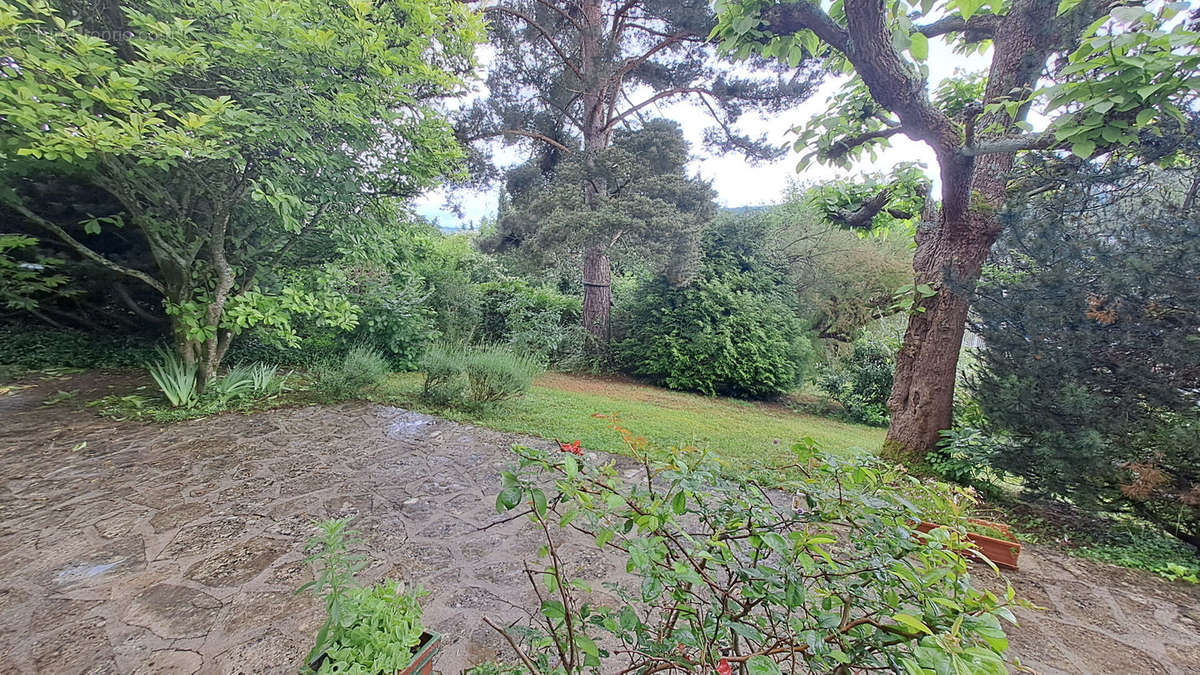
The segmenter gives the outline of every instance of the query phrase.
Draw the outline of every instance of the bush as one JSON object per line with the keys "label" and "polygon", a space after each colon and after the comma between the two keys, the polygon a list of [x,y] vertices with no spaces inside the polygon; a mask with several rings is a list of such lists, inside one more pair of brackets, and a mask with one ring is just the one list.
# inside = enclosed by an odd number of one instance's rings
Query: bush
{"label": "bush", "polygon": [[621,369],[673,389],[696,391],[710,395],[727,395],[754,398],[770,398],[793,390],[803,381],[813,355],[811,342],[795,312],[777,293],[754,289],[742,275],[730,274],[705,276],[682,288],[674,288],[662,277],[643,284],[635,293],[635,298],[620,314],[622,336],[613,348]]}
{"label": "bush", "polygon": [[145,336],[104,333],[84,333],[75,331],[52,329],[35,326],[9,324],[0,326],[0,364],[30,369],[38,369],[54,367],[89,368],[139,368],[156,358],[155,341]]}
{"label": "bush", "polygon": [[431,404],[442,406],[449,406],[461,401],[466,385],[464,374],[465,355],[462,348],[439,344],[430,348],[421,359],[420,366],[425,374],[422,397]]}
{"label": "bush", "polygon": [[[501,473],[502,487],[496,499],[498,512],[527,509],[544,541],[535,581],[551,591],[533,611],[532,625],[509,630],[525,661],[542,672],[644,672],[669,668],[682,672],[728,672],[765,673],[907,672],[959,672],[1003,674],[1008,643],[999,619],[1016,623],[1008,606],[1021,605],[1011,592],[994,594],[973,588],[963,552],[968,546],[961,528],[940,528],[921,536],[911,529],[918,514],[907,495],[934,489],[874,457],[846,459],[821,454],[810,442],[794,447],[803,475],[788,484],[797,494],[794,500],[781,504],[745,481],[728,479],[702,453],[655,448],[622,429],[631,454],[643,464],[644,472],[619,470],[611,464],[593,464],[567,453],[517,447],[518,466]],[[609,586],[618,601],[589,602],[587,584],[571,577],[559,536],[567,525],[594,538],[596,545],[623,559],[635,583]],[[670,465],[653,464],[651,454],[672,457]],[[609,650],[609,645],[636,645],[636,649]]]}
{"label": "bush", "polygon": [[853,421],[879,426],[887,426],[889,414],[886,405],[892,389],[894,376],[894,349],[881,339],[873,338],[861,338],[853,344],[851,353],[822,369],[816,381],[821,389],[843,406],[845,416]]}
{"label": "bush", "polygon": [[533,379],[542,369],[539,362],[533,357],[521,354],[516,354],[506,348],[498,347],[486,347],[473,350],[468,354],[465,364],[465,372],[468,383],[467,392],[469,401],[476,404],[496,403],[523,395],[531,388]]}
{"label": "bush", "polygon": [[974,389],[991,430],[1006,437],[1006,452],[993,454],[994,467],[1021,477],[1023,490],[1036,497],[1064,499],[1090,512],[1133,512],[1194,545],[1200,545],[1200,363],[1196,329],[1200,322],[1200,210],[1184,207],[1191,181],[1149,168],[1137,169],[1110,163],[1103,168],[1086,165],[1063,188],[1015,206],[977,292],[972,329],[984,339]]}
{"label": "bush", "polygon": [[362,393],[365,389],[378,387],[392,371],[388,361],[377,348],[366,345],[356,345],[349,350],[341,360],[327,362],[319,367],[316,372],[315,390],[326,397],[337,400],[352,398]]}
{"label": "bush", "polygon": [[926,454],[926,461],[934,474],[944,479],[964,485],[980,485],[990,482],[992,456],[1000,449],[1000,444],[985,431],[978,428],[957,426],[940,432],[942,437],[936,448]]}
{"label": "bush", "polygon": [[431,348],[421,360],[426,375],[422,395],[428,402],[442,406],[465,405],[488,405],[517,397],[529,391],[534,377],[543,370],[538,360],[526,355],[519,355],[502,346],[474,347],[449,346],[442,344]]}
{"label": "bush", "polygon": [[559,363],[570,360],[582,351],[584,337],[581,322],[581,300],[544,287],[532,286],[523,280],[510,279],[481,284],[482,300],[482,313],[478,340],[485,343],[507,345],[518,353],[534,355],[544,363]]}

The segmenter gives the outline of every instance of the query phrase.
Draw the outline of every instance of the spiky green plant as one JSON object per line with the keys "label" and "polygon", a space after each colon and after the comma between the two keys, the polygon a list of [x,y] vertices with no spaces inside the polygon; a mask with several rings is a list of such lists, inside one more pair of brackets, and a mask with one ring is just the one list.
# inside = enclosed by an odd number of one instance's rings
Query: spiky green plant
{"label": "spiky green plant", "polygon": [[179,355],[159,346],[157,350],[159,360],[146,365],[147,370],[165,396],[172,407],[192,407],[197,401],[197,370],[195,364],[188,364]]}

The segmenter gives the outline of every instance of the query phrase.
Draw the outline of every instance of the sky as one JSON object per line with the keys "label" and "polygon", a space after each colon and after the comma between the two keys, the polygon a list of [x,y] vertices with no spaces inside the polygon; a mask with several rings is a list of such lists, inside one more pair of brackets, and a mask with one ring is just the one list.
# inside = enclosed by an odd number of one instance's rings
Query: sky
{"label": "sky", "polygon": [[[850,172],[813,163],[802,174],[795,171],[802,154],[791,150],[781,160],[751,164],[735,153],[717,156],[703,151],[703,133],[711,124],[711,118],[698,103],[682,99],[657,103],[649,108],[661,116],[677,121],[691,144],[694,158],[689,164],[689,171],[713,182],[720,206],[731,207],[761,205],[779,203],[791,181],[817,182],[853,176],[862,172],[885,171],[899,162],[921,162],[931,179],[936,181],[936,163],[932,151],[925,145],[902,136],[891,138],[891,147],[882,150],[875,161],[862,162]],[[749,112],[739,121],[738,128],[755,136],[765,131],[773,142],[790,143],[796,138],[789,130],[824,112],[827,98],[838,90],[846,79],[831,77],[806,101],[791,111],[766,117]],[[418,213],[446,228],[456,228],[467,222],[478,222],[482,217],[494,214],[497,201],[497,192],[460,192],[455,196],[464,215],[459,216],[446,207],[446,191],[436,189],[418,199],[415,206]],[[955,54],[942,41],[931,41],[929,60],[931,90],[957,70],[980,71],[987,67],[988,57],[973,54],[970,58]],[[500,161],[515,164],[522,160],[514,147],[496,154]]]}

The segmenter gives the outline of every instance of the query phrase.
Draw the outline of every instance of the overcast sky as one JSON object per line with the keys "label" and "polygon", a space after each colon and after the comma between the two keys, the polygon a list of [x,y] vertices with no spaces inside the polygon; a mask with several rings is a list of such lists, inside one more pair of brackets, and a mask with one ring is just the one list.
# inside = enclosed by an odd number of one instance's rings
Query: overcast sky
{"label": "overcast sky", "polygon": [[[916,161],[924,164],[931,178],[936,178],[936,164],[931,150],[923,144],[898,136],[891,140],[892,147],[883,150],[877,161],[863,164],[851,172],[812,163],[803,173],[796,173],[796,166],[802,154],[793,151],[777,162],[752,164],[735,154],[716,156],[703,152],[703,133],[711,124],[711,119],[701,107],[686,99],[650,106],[658,115],[678,121],[691,145],[695,159],[688,165],[692,171],[711,181],[717,193],[720,205],[730,207],[778,203],[791,180],[816,182],[868,171],[885,170],[898,163]],[[737,126],[753,135],[766,132],[773,141],[790,143],[795,138],[788,130],[825,111],[827,97],[837,91],[844,79],[829,78],[811,98],[791,111],[766,118],[753,114],[745,114]],[[461,218],[445,208],[446,194],[440,190],[429,193],[417,201],[417,212],[445,227],[453,228],[495,213],[496,192],[457,195],[464,214]],[[940,41],[931,41],[930,58],[931,88],[957,70],[978,71],[987,67],[987,57],[976,55],[966,58],[953,53]],[[514,147],[507,153],[498,153],[497,157],[515,164],[520,160]]]}

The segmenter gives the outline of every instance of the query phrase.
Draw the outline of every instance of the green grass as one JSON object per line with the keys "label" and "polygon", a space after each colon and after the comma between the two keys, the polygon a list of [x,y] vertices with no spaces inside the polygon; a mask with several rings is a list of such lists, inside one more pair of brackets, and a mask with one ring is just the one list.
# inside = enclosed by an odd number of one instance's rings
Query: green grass
{"label": "green grass", "polygon": [[623,426],[659,445],[670,447],[694,446],[701,449],[712,449],[714,455],[729,463],[752,461],[786,464],[791,458],[790,445],[799,438],[810,437],[832,453],[846,454],[876,451],[883,441],[884,430],[791,411],[782,406],[681,393],[643,385],[555,373],[539,378],[526,396],[506,404],[472,411],[431,408],[418,400],[422,377],[419,373],[394,374],[380,399],[403,407],[434,412],[446,418],[505,431],[567,441],[578,440],[589,450],[622,453],[626,449],[619,435],[611,429],[612,420],[595,416],[618,414]]}

